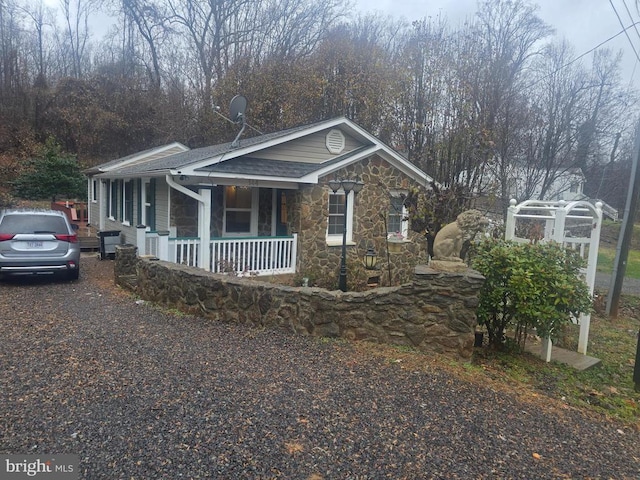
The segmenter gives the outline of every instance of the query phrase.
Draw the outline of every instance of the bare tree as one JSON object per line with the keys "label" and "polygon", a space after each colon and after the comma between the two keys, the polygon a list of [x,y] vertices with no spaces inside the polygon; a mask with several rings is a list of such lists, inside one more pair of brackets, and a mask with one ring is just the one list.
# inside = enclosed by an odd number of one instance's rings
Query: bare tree
{"label": "bare tree", "polygon": [[142,59],[151,84],[156,89],[160,89],[162,79],[161,54],[161,49],[170,32],[168,14],[162,10],[162,4],[157,4],[143,0],[124,0],[122,2],[125,19],[129,19],[136,27],[139,34],[144,42],[150,58],[147,62],[143,56]]}
{"label": "bare tree", "polygon": [[68,49],[68,57],[70,65],[70,74],[76,78],[81,78],[89,67],[90,34],[89,23],[89,18],[100,6],[100,0],[59,0],[65,24],[64,36],[61,39],[62,42],[61,47]]}
{"label": "bare tree", "polygon": [[474,24],[475,36],[479,50],[477,74],[470,91],[475,103],[481,128],[487,132],[494,147],[492,152],[487,152],[486,162],[482,167],[490,170],[490,176],[499,182],[499,198],[506,199],[509,195],[511,166],[514,160],[520,156],[522,147],[518,131],[526,120],[526,113],[521,110],[527,106],[524,88],[526,84],[525,72],[529,69],[532,58],[540,54],[540,42],[553,32],[535,13],[535,8],[524,1],[488,0],[482,4],[478,13],[478,21]]}
{"label": "bare tree", "polygon": [[28,89],[29,68],[25,53],[25,46],[26,40],[23,25],[24,12],[14,1],[0,0],[0,115],[4,116],[8,121],[18,123],[22,121],[21,115],[27,106],[25,103],[27,99],[25,95]]}
{"label": "bare tree", "polygon": [[442,131],[442,117],[439,113],[443,111],[449,93],[445,75],[448,69],[452,53],[449,49],[449,35],[446,23],[441,18],[435,21],[424,19],[413,23],[412,28],[405,41],[402,53],[398,60],[402,66],[401,70],[404,74],[397,100],[397,113],[401,128],[398,134],[401,144],[406,151],[410,160],[430,173],[434,173],[437,169],[435,154],[436,144]]}

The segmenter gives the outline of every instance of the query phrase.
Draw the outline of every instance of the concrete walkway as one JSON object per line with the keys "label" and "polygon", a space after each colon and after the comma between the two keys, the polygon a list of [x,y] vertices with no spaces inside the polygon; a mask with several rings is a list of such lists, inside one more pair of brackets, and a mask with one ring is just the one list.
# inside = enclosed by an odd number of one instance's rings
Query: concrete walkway
{"label": "concrete walkway", "polygon": [[[601,364],[601,360],[596,358],[573,351],[553,346],[551,356],[551,361],[554,361],[568,365],[580,371],[586,370],[597,365]],[[528,341],[524,349],[529,353],[540,358],[544,358],[541,342],[537,341],[536,342]]]}
{"label": "concrete walkway", "polygon": [[[553,346],[552,349],[551,360],[571,366],[577,370],[582,371],[601,364],[601,360],[587,355]],[[636,295],[640,296],[640,279],[625,277],[623,281],[621,293],[625,295]],[[612,278],[610,274],[606,274],[598,272],[596,275],[595,288],[596,293],[605,294],[610,290]],[[544,358],[541,341],[528,341],[525,347],[527,352],[540,358]]]}

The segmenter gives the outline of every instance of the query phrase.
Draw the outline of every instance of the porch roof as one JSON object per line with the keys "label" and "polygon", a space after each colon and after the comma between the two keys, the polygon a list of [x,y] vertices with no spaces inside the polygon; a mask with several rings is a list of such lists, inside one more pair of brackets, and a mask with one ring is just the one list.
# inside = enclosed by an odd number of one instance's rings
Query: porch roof
{"label": "porch roof", "polygon": [[[153,158],[133,164],[128,163],[129,159],[140,154],[132,155],[103,164],[94,169],[104,172],[104,167],[109,167],[107,174],[101,176],[133,176],[158,173],[164,173],[219,157],[237,150],[237,147],[232,146],[232,142],[188,150],[161,158]],[[310,126],[302,126],[283,131],[242,139],[242,147],[250,147],[270,142],[284,136],[308,129]]]}
{"label": "porch roof", "polygon": [[320,164],[279,160],[267,159],[255,157],[239,157],[223,162],[196,169],[196,172],[245,175],[253,175],[276,176],[286,178],[301,178],[312,173],[326,168],[334,164],[339,163],[352,157],[367,149],[365,146]]}

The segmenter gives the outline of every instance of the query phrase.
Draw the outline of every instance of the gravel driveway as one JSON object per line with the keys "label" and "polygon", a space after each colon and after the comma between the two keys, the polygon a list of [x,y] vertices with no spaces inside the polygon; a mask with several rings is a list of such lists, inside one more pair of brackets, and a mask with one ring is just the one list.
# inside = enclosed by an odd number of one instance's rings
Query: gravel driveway
{"label": "gravel driveway", "polygon": [[295,336],[284,332],[213,323],[203,319],[161,311],[148,304],[141,304],[112,286],[112,262],[83,257],[81,280],[76,283],[40,281],[0,283],[0,453],[79,454],[81,479],[171,479],[188,478],[249,479],[471,479],[640,478],[640,433],[630,427],[568,408],[553,400],[523,396],[486,385],[463,381],[425,360],[425,367],[415,371],[371,354],[350,344]]}

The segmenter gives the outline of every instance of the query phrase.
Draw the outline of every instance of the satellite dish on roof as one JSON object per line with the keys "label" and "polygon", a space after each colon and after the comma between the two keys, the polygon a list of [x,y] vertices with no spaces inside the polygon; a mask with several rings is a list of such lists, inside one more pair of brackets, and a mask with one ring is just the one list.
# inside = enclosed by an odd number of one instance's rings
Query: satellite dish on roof
{"label": "satellite dish on roof", "polygon": [[247,98],[241,95],[237,95],[232,98],[230,105],[230,119],[235,123],[239,123],[244,122],[244,117],[247,106]]}
{"label": "satellite dish on roof", "polygon": [[237,148],[239,145],[239,140],[246,127],[246,122],[245,113],[247,105],[247,99],[243,96],[237,95],[232,98],[230,105],[230,120],[237,124],[240,123],[243,125],[240,131],[234,140],[231,145],[232,148]]}

